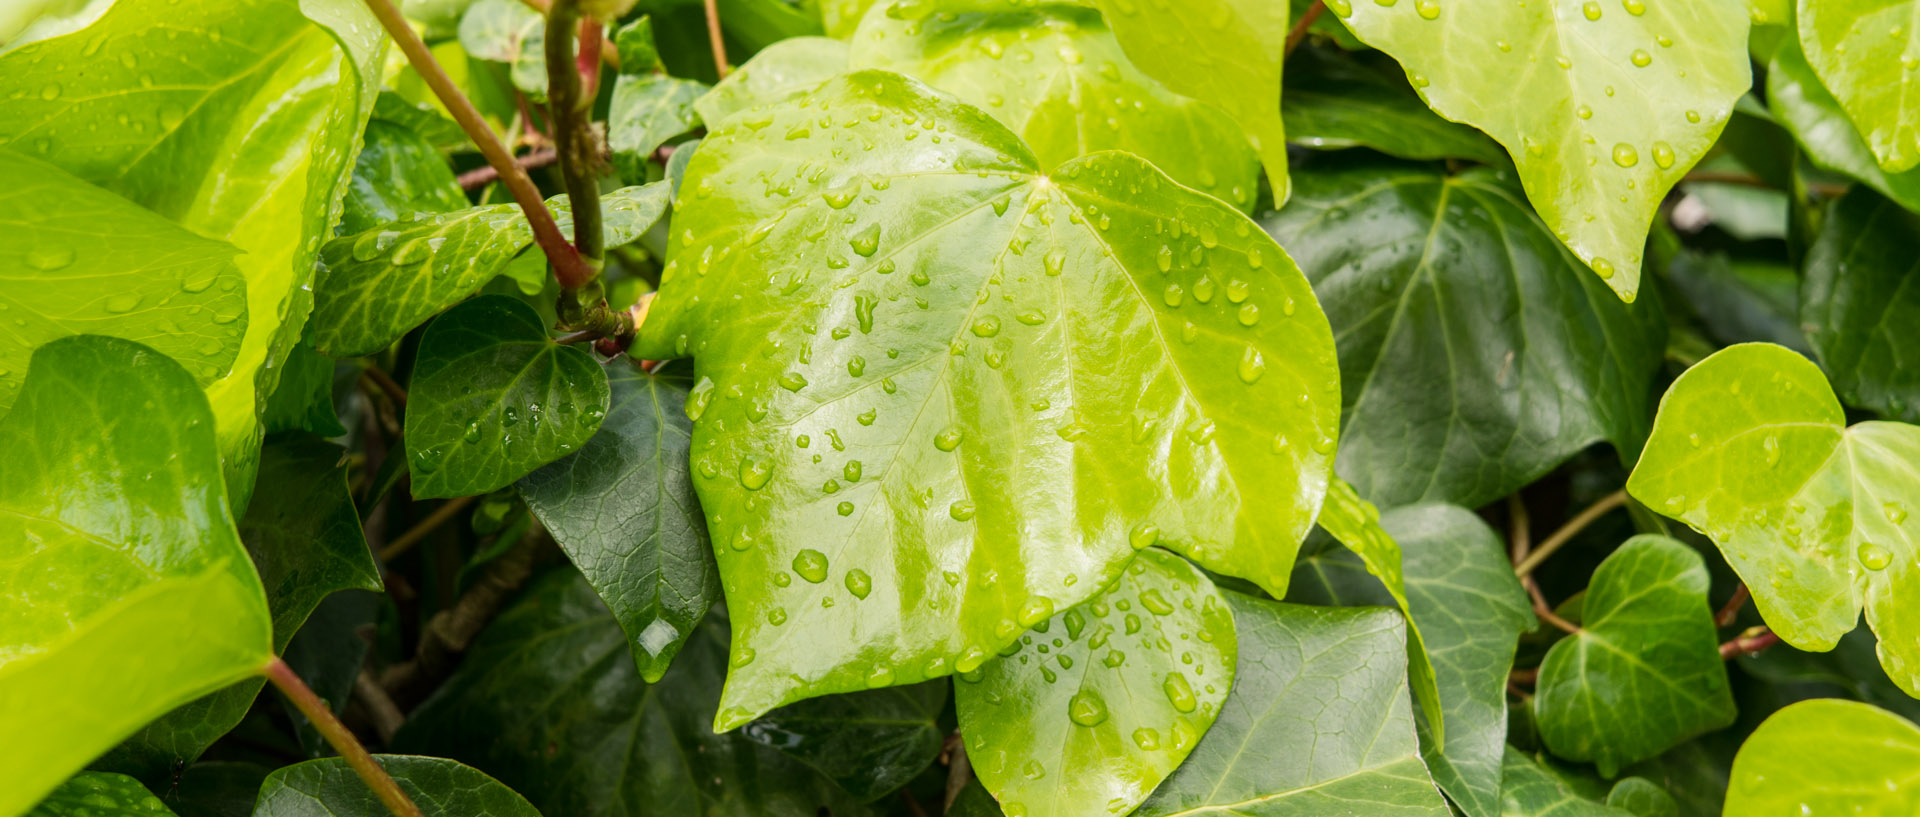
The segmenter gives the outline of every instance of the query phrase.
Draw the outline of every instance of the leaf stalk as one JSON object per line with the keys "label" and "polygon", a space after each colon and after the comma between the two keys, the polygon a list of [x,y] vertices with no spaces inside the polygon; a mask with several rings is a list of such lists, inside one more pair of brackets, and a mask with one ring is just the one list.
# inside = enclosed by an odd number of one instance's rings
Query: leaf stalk
{"label": "leaf stalk", "polygon": [[375,760],[353,734],[333,713],[330,707],[306,685],[282,659],[276,656],[263,668],[263,673],[309,720],[395,817],[423,817],[421,810]]}

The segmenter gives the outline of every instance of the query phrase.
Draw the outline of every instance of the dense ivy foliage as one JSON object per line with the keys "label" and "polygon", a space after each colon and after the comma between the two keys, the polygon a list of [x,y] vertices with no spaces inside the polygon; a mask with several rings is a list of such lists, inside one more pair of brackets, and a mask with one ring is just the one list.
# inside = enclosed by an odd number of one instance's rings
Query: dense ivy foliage
{"label": "dense ivy foliage", "polygon": [[928,817],[1920,815],[1920,101],[1920,0],[24,0],[0,12],[0,519],[0,815]]}

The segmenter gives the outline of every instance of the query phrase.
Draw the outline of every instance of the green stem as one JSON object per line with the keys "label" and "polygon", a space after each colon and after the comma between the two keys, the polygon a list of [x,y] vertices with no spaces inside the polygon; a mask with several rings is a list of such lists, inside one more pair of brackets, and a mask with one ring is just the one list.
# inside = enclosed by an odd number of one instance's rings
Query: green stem
{"label": "green stem", "polygon": [[374,759],[347,728],[335,716],[330,708],[277,656],[264,669],[264,674],[306,717],[396,817],[424,817],[419,808]]}
{"label": "green stem", "polygon": [[[576,32],[583,23],[578,0],[555,0],[550,7],[546,28],[545,51],[549,84],[549,99],[558,156],[557,166],[571,201],[574,229],[574,244],[585,264],[596,278],[603,263],[604,245],[598,181],[599,141],[591,120],[593,98],[584,93],[584,83],[575,52]],[[598,27],[593,25],[596,43]]]}
{"label": "green stem", "polygon": [[1557,530],[1515,568],[1516,575],[1525,578],[1550,556],[1591,523],[1608,512],[1623,505],[1627,498],[1624,489],[1607,495],[1583,511]]}

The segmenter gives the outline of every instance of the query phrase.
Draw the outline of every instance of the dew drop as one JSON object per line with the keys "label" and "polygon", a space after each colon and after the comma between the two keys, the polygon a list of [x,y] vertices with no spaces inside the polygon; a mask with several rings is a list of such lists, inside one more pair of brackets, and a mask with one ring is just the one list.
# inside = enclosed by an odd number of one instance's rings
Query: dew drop
{"label": "dew drop", "polygon": [[1863,543],[1858,547],[1857,554],[1860,563],[1869,570],[1880,571],[1888,567],[1892,561],[1891,553],[1884,547],[1871,543]]}
{"label": "dew drop", "polygon": [[1159,529],[1151,523],[1141,523],[1133,527],[1129,534],[1129,541],[1134,550],[1142,550],[1156,543],[1159,537]]}
{"label": "dew drop", "polygon": [[1615,145],[1612,150],[1611,155],[1614,163],[1623,168],[1634,167],[1638,161],[1637,151],[1632,145],[1622,142]]}
{"label": "dew drop", "polygon": [[956,426],[949,426],[936,434],[934,438],[934,444],[937,449],[944,452],[950,452],[956,449],[964,437],[964,432]]}
{"label": "dew drop", "polygon": [[67,267],[73,262],[75,256],[71,250],[64,248],[48,248],[29,251],[25,257],[26,264],[35,269],[43,271],[53,271]]}
{"label": "dew drop", "polygon": [[847,573],[844,582],[847,589],[857,598],[863,600],[869,596],[872,588],[872,581],[868,574],[857,568],[853,568]]}
{"label": "dew drop", "polygon": [[969,500],[958,500],[949,505],[949,514],[952,519],[964,522],[972,519],[976,513],[975,504]]}
{"label": "dew drop", "polygon": [[1082,690],[1074,695],[1069,705],[1069,717],[1076,724],[1083,727],[1093,727],[1105,722],[1109,716],[1107,708],[1101,697],[1092,690]]}
{"label": "dew drop", "polygon": [[1160,738],[1157,730],[1150,727],[1144,727],[1134,730],[1131,737],[1134,742],[1142,751],[1156,751],[1160,746]]}
{"label": "dew drop", "polygon": [[1675,161],[1675,154],[1671,146],[1666,141],[1659,141],[1652,144],[1652,156],[1655,163],[1661,170],[1671,168]]}
{"label": "dew drop", "polygon": [[773,468],[771,464],[765,460],[751,457],[742,460],[738,471],[738,481],[745,489],[757,491],[764,487],[770,480]]}
{"label": "dew drop", "polygon": [[829,566],[828,558],[818,550],[810,549],[802,549],[793,559],[791,563],[794,573],[810,583],[819,584],[827,578]]}
{"label": "dew drop", "polygon": [[1264,373],[1265,367],[1264,359],[1259,351],[1250,346],[1245,349],[1238,366],[1238,374],[1242,382],[1249,385],[1256,383]]}
{"label": "dew drop", "polygon": [[1163,683],[1163,690],[1169,701],[1180,713],[1192,713],[1197,707],[1197,700],[1188,681],[1183,674],[1176,672],[1168,674]]}

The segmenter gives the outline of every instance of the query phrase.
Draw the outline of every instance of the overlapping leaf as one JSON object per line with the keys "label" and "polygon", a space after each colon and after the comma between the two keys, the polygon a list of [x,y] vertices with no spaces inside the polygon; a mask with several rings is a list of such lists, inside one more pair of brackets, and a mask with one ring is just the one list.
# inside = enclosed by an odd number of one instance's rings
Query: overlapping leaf
{"label": "overlapping leaf", "polygon": [[1920,810],[1920,726],[1867,704],[1824,699],[1796,703],[1773,714],[1751,734],[1734,760],[1731,786],[1726,802],[1727,815],[1761,814],[1846,815],[1906,815]]}
{"label": "overlapping leaf", "polygon": [[1890,174],[1880,168],[1864,138],[1849,125],[1837,99],[1821,84],[1794,37],[1782,42],[1769,61],[1766,80],[1768,106],[1775,116],[1794,136],[1813,163],[1857,179],[1911,209],[1920,209],[1920,169]]}
{"label": "overlapping leaf", "polygon": [[1466,158],[1497,166],[1507,161],[1499,146],[1482,133],[1466,125],[1445,120],[1426,107],[1397,66],[1379,54],[1349,54],[1335,49],[1303,46],[1289,58],[1294,68],[1288,72],[1282,100],[1282,115],[1290,141],[1311,147],[1332,149],[1365,146],[1393,156],[1410,159]]}
{"label": "overlapping leaf", "polygon": [[1920,163],[1920,77],[1913,76],[1920,39],[1920,2],[1897,0],[1798,0],[1795,18],[1798,43],[1814,71],[1865,140],[1880,168],[1890,173],[1904,172]]}
{"label": "overlapping leaf", "polygon": [[83,772],[63,783],[36,806],[24,814],[29,817],[173,817],[173,812],[138,781],[124,775],[101,772]]}
{"label": "overlapping leaf", "polygon": [[1590,800],[1571,790],[1564,782],[1519,751],[1508,746],[1503,761],[1503,783],[1501,817],[1631,817],[1631,813]]}
{"label": "overlapping leaf", "polygon": [[1920,217],[1871,191],[1855,189],[1828,211],[1819,237],[1807,254],[1800,306],[1800,322],[1836,392],[1846,404],[1872,410],[1889,419],[1920,422],[1920,364],[1907,360],[1913,349],[1920,349],[1920,277],[1911,254],[1903,250],[1920,242]]}
{"label": "overlapping leaf", "polygon": [[1920,507],[1920,481],[1913,464],[1920,461],[1920,428],[1896,422],[1864,422],[1851,427],[1820,370],[1803,356],[1771,344],[1742,344],[1719,351],[1679,377],[1663,399],[1647,448],[1628,483],[1629,493],[1649,507],[1706,533],[1749,587],[1762,617],[1784,641],[1806,650],[1824,651],[1857,625],[1862,608],[1879,639],[1881,659],[1890,678],[1911,694],[1920,695],[1920,611],[1901,600],[1920,578],[1920,520],[1910,520],[1910,511]]}
{"label": "overlapping leaf", "polygon": [[985,114],[899,76],[867,70],[835,80],[799,100],[741,115],[703,141],[687,172],[663,285],[636,352],[648,358],[692,354],[712,396],[695,410],[695,473],[734,614],[735,662],[720,726],[734,726],[786,700],[972,670],[1030,626],[1098,591],[1137,549],[1159,541],[1213,569],[1283,592],[1292,558],[1322,497],[1335,434],[1331,337],[1304,279],[1278,245],[1225,203],[1176,186],[1139,159],[1110,152],[1072,162],[1045,176],[1019,139]]}
{"label": "overlapping leaf", "polygon": [[695,109],[704,121],[714,126],[722,124],[734,114],[804,92],[848,69],[848,47],[843,41],[822,37],[799,37],[778,42],[759,52],[750,60],[731,73],[695,102]]}
{"label": "overlapping leaf", "polygon": [[1360,39],[1398,59],[1427,103],[1443,116],[1478,127],[1500,142],[1512,157],[1535,209],[1566,245],[1626,301],[1638,294],[1643,244],[1655,210],[1668,190],[1709,150],[1735,102],[1751,85],[1745,42],[1750,21],[1744,4],[1732,1],[1603,3],[1596,0],[1542,0],[1528,3],[1419,1],[1395,4],[1336,0],[1327,4]]}
{"label": "overlapping leaf", "polygon": [[693,104],[709,90],[706,84],[664,75],[649,74],[622,74],[615,83],[607,127],[607,139],[614,163],[623,179],[636,185],[647,180],[647,159],[662,144],[693,129],[701,122]]}
{"label": "overlapping leaf", "polygon": [[445,158],[434,145],[408,125],[375,118],[368,123],[362,149],[356,158],[340,226],[342,233],[356,234],[389,222],[403,221],[466,208],[468,201]]}
{"label": "overlapping leaf", "polygon": [[819,772],[862,801],[875,801],[895,791],[926,769],[944,750],[947,736],[939,719],[948,702],[950,686],[946,678],[926,682],[809,699],[772,711],[740,730],[741,736],[758,744],[774,748]]}
{"label": "overlapping leaf", "polygon": [[[478,770],[441,758],[377,754],[374,758],[425,817],[540,817],[540,812],[512,790]],[[383,817],[391,813],[344,759],[335,757],[308,761],[276,770],[263,782],[253,817]]]}

